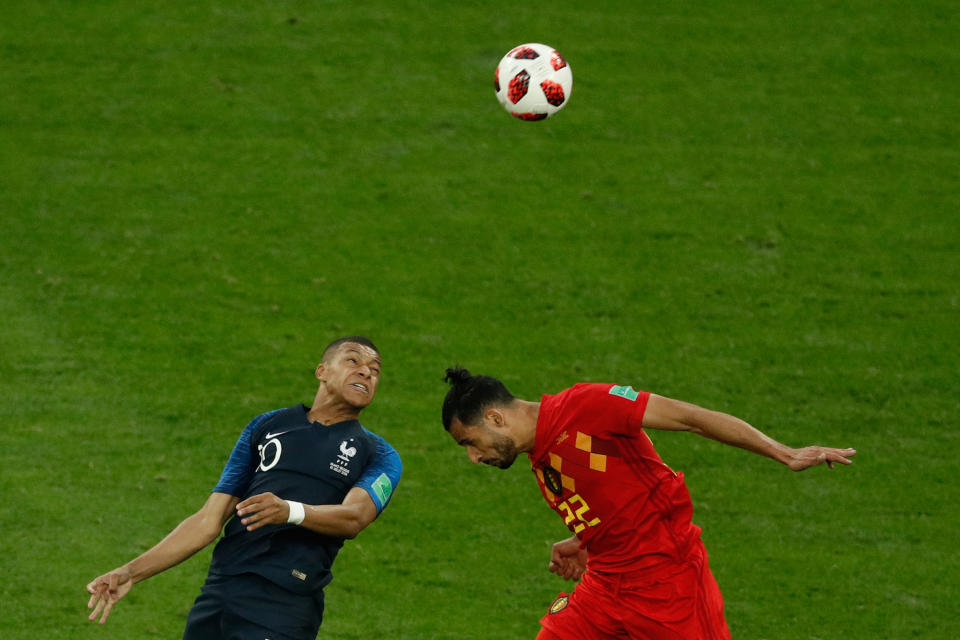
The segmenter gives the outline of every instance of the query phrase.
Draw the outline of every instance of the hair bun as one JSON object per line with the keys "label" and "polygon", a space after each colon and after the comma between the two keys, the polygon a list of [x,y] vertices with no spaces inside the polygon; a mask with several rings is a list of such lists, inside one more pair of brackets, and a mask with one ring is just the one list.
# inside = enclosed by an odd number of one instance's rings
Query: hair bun
{"label": "hair bun", "polygon": [[460,367],[446,368],[445,381],[449,383],[453,386],[461,385],[469,381],[472,377],[470,373],[467,369]]}

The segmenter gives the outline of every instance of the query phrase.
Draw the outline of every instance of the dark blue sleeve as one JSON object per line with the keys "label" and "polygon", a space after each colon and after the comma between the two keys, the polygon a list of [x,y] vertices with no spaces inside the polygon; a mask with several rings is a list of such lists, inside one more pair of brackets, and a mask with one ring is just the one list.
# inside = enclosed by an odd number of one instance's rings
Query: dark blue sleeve
{"label": "dark blue sleeve", "polygon": [[219,480],[212,492],[224,493],[237,497],[243,497],[252,479],[259,461],[255,456],[251,444],[254,432],[270,417],[281,410],[275,410],[256,417],[247,425],[241,434],[222,472]]}
{"label": "dark blue sleeve", "polygon": [[373,460],[367,467],[355,486],[366,490],[376,505],[378,514],[382,512],[389,502],[402,474],[402,463],[399,455],[389,443],[379,436],[363,429],[376,441],[376,452]]}

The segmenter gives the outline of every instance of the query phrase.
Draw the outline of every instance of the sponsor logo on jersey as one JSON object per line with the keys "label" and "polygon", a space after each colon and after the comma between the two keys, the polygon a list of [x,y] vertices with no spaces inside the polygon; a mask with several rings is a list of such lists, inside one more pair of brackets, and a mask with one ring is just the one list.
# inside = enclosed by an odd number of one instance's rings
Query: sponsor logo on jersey
{"label": "sponsor logo on jersey", "polygon": [[551,605],[549,609],[549,614],[554,614],[558,613],[567,607],[569,603],[569,595],[560,595]]}
{"label": "sponsor logo on jersey", "polygon": [[544,482],[548,489],[557,496],[561,496],[563,492],[562,482],[560,473],[550,465],[546,465],[543,469]]}
{"label": "sponsor logo on jersey", "polygon": [[610,396],[611,395],[622,397],[632,401],[636,401],[640,393],[636,391],[630,386],[613,386],[609,391]]}
{"label": "sponsor logo on jersey", "polygon": [[565,441],[569,436],[568,430],[567,432],[565,429],[555,441],[555,444],[558,445]]}

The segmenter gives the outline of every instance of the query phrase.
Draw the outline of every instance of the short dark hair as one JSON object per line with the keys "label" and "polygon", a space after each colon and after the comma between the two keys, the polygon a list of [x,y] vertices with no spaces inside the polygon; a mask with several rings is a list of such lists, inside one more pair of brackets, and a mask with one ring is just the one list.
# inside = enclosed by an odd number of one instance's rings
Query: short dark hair
{"label": "short dark hair", "polygon": [[459,367],[447,368],[444,380],[452,386],[447,393],[442,408],[442,418],[445,429],[449,432],[452,421],[456,418],[465,425],[478,425],[484,411],[491,406],[504,406],[512,403],[515,398],[501,381],[493,377],[481,375],[474,376],[466,369]]}
{"label": "short dark hair", "polygon": [[379,355],[380,354],[379,350],[370,339],[363,336],[348,336],[339,338],[327,345],[323,352],[322,361],[326,361],[328,357],[338,350],[340,346],[346,343],[354,343],[371,348],[374,351]]}

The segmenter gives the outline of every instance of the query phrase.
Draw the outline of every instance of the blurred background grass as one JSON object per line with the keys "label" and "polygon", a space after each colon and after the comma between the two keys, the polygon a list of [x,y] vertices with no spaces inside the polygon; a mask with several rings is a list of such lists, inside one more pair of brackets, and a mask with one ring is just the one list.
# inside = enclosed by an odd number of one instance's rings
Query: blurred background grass
{"label": "blurred background grass", "polygon": [[[367,333],[384,351],[385,379],[363,421],[401,450],[405,477],[389,511],[342,552],[328,596],[323,638],[533,638],[542,612],[564,584],[545,570],[550,543],[566,534],[521,464],[507,472],[472,468],[439,425],[443,367],[456,363],[503,378],[515,393],[530,400],[582,380],[620,382],[736,413],[786,443],[855,446],[861,451],[854,467],[794,475],[762,459],[689,436],[652,434],[667,463],[686,474],[735,638],[955,638],[958,563],[951,549],[957,520],[958,300],[958,19],[951,3],[611,2],[602,5],[414,2],[134,3],[106,0],[9,5],[0,24],[0,408],[1,625],[9,638],[178,637],[206,570],[209,551],[136,588],[101,630],[85,622],[85,582],[149,547],[204,501],[244,423],[262,411],[312,399],[319,349],[340,334]],[[543,41],[561,50],[575,74],[568,108],[542,124],[513,121],[494,101],[494,64],[515,44]]]}

